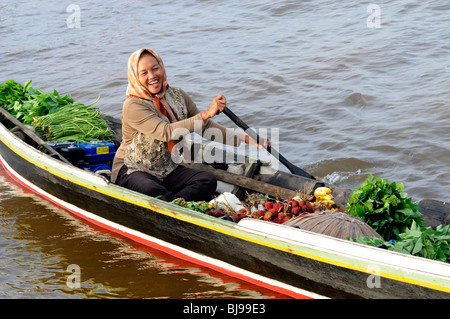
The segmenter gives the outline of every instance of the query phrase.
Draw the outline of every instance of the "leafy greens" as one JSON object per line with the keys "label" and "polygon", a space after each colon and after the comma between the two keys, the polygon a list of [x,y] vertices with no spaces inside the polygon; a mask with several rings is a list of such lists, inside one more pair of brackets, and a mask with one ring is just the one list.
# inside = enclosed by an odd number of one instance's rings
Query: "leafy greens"
{"label": "leafy greens", "polygon": [[444,226],[440,225],[434,229],[431,227],[424,227],[418,204],[412,203],[412,201],[404,191],[404,183],[389,183],[386,179],[376,178],[370,174],[357,190],[352,191],[346,210],[351,215],[360,217],[378,232],[382,237],[388,241],[378,238],[359,237],[352,241],[373,246],[383,246],[389,250],[445,262],[450,262],[450,225]]}
{"label": "leafy greens", "polygon": [[384,239],[395,239],[415,222],[420,226],[424,224],[417,204],[412,202],[412,200],[404,190],[404,183],[389,183],[386,179],[376,178],[370,174],[358,189],[352,191],[346,208],[347,213],[361,218],[379,233]]}
{"label": "leafy greens", "polygon": [[51,93],[45,93],[39,89],[35,89],[31,87],[31,80],[27,81],[24,86],[18,83],[13,80],[9,80],[0,86],[0,105],[24,124],[31,124],[35,116],[41,116],[55,112],[61,107],[66,105],[73,104],[74,100],[69,96],[60,96],[58,92],[55,90]]}
{"label": "leafy greens", "polygon": [[110,122],[106,120],[104,115],[92,106],[99,100],[87,106],[82,103],[75,103],[74,99],[70,96],[62,96],[55,90],[51,93],[46,93],[39,89],[35,89],[31,87],[31,80],[22,85],[12,80],[10,80],[0,85],[0,107],[2,107],[24,124],[33,126],[42,134],[44,139],[48,141],[59,141],[88,142],[94,140],[111,140],[113,133],[110,127]]}
{"label": "leafy greens", "polygon": [[379,238],[360,237],[353,240],[354,241],[363,244],[374,246],[384,246],[389,250],[412,255],[445,262],[450,262],[450,225],[443,226],[439,225],[435,230],[430,227],[419,227],[414,221],[410,227],[405,232],[399,235],[398,240],[394,241],[384,241]]}

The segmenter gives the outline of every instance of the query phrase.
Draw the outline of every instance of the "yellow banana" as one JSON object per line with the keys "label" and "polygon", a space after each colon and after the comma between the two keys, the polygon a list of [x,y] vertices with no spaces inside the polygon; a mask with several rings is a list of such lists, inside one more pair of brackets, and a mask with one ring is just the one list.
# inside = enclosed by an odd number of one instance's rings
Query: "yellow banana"
{"label": "yellow banana", "polygon": [[324,196],[330,194],[332,193],[330,192],[332,192],[330,188],[326,187],[318,187],[314,192],[315,197],[319,197]]}
{"label": "yellow banana", "polygon": [[319,200],[331,201],[334,197],[333,196],[328,194],[328,195],[321,196],[320,195]]}

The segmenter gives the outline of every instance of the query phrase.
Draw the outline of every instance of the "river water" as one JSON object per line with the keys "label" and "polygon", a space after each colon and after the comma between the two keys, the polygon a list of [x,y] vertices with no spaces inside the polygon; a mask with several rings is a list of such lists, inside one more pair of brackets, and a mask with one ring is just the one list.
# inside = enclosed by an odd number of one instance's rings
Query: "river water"
{"label": "river water", "polygon": [[[201,110],[206,109],[215,95],[224,94],[231,109],[249,125],[255,128],[277,131],[279,138],[276,142],[281,154],[319,179],[349,188],[357,188],[369,174],[404,183],[406,192],[415,200],[427,198],[449,200],[450,181],[447,167],[450,155],[449,121],[450,81],[450,3],[446,0],[362,1],[222,1],[214,0],[192,1],[9,1],[1,0],[0,5],[0,82],[12,79],[23,84],[32,78],[32,87],[71,95],[76,100],[87,104],[101,98],[96,105],[103,113],[119,117],[127,84],[126,63],[130,53],[142,47],[149,47],[158,52],[164,60],[170,85],[181,87],[188,92]],[[63,211],[46,203],[17,185],[1,169],[0,182],[0,297],[63,298],[69,297],[120,298],[275,298],[280,296],[149,249],[86,224]],[[81,290],[67,289],[66,270],[71,263],[80,265],[84,279]],[[214,119],[229,127],[235,127],[223,114]]]}

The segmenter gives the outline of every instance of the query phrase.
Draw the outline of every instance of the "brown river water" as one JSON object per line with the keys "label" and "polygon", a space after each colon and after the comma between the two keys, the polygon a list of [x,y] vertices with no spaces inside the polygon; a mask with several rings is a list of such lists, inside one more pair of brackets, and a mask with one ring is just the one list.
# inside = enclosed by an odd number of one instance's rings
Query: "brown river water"
{"label": "brown river water", "polygon": [[[12,79],[22,84],[31,79],[33,87],[71,95],[77,101],[87,104],[101,98],[96,105],[105,114],[120,117],[127,83],[126,62],[132,52],[142,47],[152,48],[160,54],[166,66],[170,85],[181,87],[188,92],[201,110],[206,109],[215,95],[225,94],[230,108],[251,127],[279,131],[278,149],[288,160],[324,181],[354,189],[370,174],[405,184],[405,190],[415,201],[427,198],[449,200],[450,181],[448,168],[450,153],[449,123],[450,79],[450,3],[446,0],[362,1],[234,1],[205,0],[201,1],[4,1],[0,2],[0,82]],[[50,204],[16,184],[0,168],[0,298],[278,298],[282,296],[137,244],[91,225]],[[68,266],[73,264],[81,268],[81,288],[73,289],[67,286]],[[235,126],[223,114],[215,119],[229,128]]]}

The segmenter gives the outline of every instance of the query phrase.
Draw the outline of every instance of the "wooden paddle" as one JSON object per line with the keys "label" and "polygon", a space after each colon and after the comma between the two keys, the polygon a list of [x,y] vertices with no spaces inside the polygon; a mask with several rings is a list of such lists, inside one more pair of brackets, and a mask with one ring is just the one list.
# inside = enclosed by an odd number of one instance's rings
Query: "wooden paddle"
{"label": "wooden paddle", "polygon": [[227,107],[222,111],[237,125],[241,128],[253,139],[259,144],[263,146],[268,152],[276,158],[284,165],[288,168],[291,173],[311,179],[315,179],[316,178],[305,171],[291,163],[275,149],[270,146],[266,147],[263,142],[263,139],[252,129],[237,116]]}

